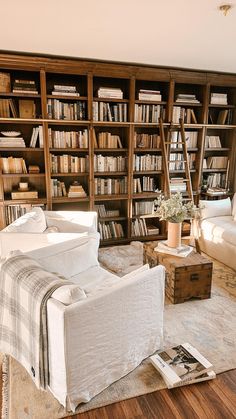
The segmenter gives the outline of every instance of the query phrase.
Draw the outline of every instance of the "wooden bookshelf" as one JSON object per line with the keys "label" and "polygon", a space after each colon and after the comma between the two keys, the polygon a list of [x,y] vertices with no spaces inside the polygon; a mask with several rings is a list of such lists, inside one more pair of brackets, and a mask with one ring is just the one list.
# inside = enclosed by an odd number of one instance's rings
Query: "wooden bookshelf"
{"label": "wooden bookshelf", "polygon": [[[10,73],[11,91],[0,92],[0,124],[1,132],[14,131],[20,132],[25,142],[25,147],[0,147],[0,157],[11,157],[24,158],[28,172],[28,165],[38,165],[41,173],[4,173],[0,167],[0,200],[1,228],[6,225],[6,210],[8,206],[28,204],[44,204],[47,209],[84,210],[92,210],[98,205],[104,205],[108,214],[114,210],[116,215],[99,217],[99,222],[105,224],[114,223],[121,224],[123,231],[123,237],[114,237],[102,240],[102,244],[107,245],[119,243],[127,243],[131,240],[148,240],[165,238],[165,224],[155,217],[145,217],[147,226],[159,228],[159,235],[132,235],[132,220],[142,219],[142,214],[132,214],[134,206],[142,208],[142,201],[148,207],[158,194],[155,190],[164,190],[164,170],[135,170],[134,161],[136,155],[146,159],[162,156],[162,148],[154,136],[159,136],[158,116],[162,116],[166,135],[170,129],[179,132],[179,124],[172,118],[176,107],[181,108],[186,117],[185,132],[196,132],[196,144],[187,148],[194,162],[190,171],[196,203],[201,195],[201,185],[211,176],[224,182],[226,175],[229,189],[233,190],[234,171],[236,154],[235,146],[236,118],[236,75],[210,72],[108,62],[18,54],[2,53],[0,57],[0,73]],[[66,164],[66,158],[87,158],[88,168],[84,171],[59,171],[53,174],[50,165],[51,153],[62,160],[62,164]],[[128,190],[124,193],[95,194],[94,180],[102,177],[105,182],[126,179]],[[109,157],[125,158],[125,171],[95,171],[93,158],[101,155],[109,162]],[[86,193],[86,197],[52,196],[52,182],[58,179],[58,184],[63,183],[67,194],[72,182],[77,181]],[[30,189],[39,191],[39,199],[17,200],[10,200],[11,191],[17,187],[21,180],[29,183]],[[63,146],[51,142],[51,131],[59,132],[55,135],[67,137],[86,131],[88,144],[84,147],[74,142],[72,147],[65,141]],[[20,100],[33,101],[35,109],[35,118],[19,118]],[[32,81],[38,94],[28,91],[24,93],[12,92],[16,79],[23,81]],[[226,157],[230,164],[225,168],[204,167],[204,159]],[[37,142],[35,147],[30,146],[33,129],[42,125],[43,139],[43,147]],[[145,178],[152,179],[153,190],[134,191],[134,183],[138,178],[142,187]],[[98,91],[101,87],[122,92],[122,97],[99,97]],[[220,137],[221,146],[216,147],[207,146],[205,138],[209,137]],[[170,170],[171,176],[182,176],[184,170]],[[211,103],[213,94],[218,94],[222,103]],[[182,152],[181,147],[170,149],[176,156]],[[13,115],[9,102],[2,101],[13,101],[16,113]],[[118,136],[119,140],[115,147],[113,142]],[[143,144],[137,143],[137,139],[145,140]],[[110,228],[117,228],[117,224],[110,224]],[[53,102],[54,112],[49,111]],[[107,138],[102,145],[102,137]],[[149,99],[147,94],[153,92]],[[219,159],[212,160],[218,164]],[[8,106],[4,112],[3,106]]]}

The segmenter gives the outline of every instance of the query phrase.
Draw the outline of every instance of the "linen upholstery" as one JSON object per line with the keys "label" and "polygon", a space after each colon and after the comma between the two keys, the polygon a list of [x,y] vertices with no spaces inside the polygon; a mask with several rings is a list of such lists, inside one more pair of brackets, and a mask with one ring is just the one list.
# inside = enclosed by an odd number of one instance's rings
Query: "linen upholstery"
{"label": "linen upholstery", "polygon": [[25,367],[38,388],[46,388],[49,380],[48,371],[47,321],[46,320],[46,310],[47,302],[53,292],[60,286],[64,285],[65,281],[54,274],[46,271],[35,261],[20,252],[18,252],[10,257],[2,264],[0,275],[0,351],[12,356]]}

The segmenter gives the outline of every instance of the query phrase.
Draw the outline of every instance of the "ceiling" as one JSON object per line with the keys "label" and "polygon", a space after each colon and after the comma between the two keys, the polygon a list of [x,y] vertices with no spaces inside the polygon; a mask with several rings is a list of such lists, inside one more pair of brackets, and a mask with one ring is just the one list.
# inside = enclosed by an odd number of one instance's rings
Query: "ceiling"
{"label": "ceiling", "polygon": [[232,2],[233,7],[225,17],[218,9],[222,2],[217,0],[89,0],[20,0],[1,1],[0,49],[7,51],[16,51],[108,60],[150,64],[165,66],[211,70],[236,73],[236,56],[235,52],[236,30],[236,6]]}

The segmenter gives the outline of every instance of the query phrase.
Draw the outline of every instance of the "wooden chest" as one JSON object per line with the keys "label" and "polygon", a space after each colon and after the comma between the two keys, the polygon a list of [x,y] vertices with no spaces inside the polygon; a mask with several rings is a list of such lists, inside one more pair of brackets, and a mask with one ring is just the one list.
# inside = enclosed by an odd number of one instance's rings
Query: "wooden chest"
{"label": "wooden chest", "polygon": [[158,262],[166,267],[166,295],[173,304],[182,303],[191,299],[203,299],[210,298],[211,294],[212,270],[213,266],[212,262],[205,257],[197,253],[193,252],[185,258],[181,258],[165,254],[158,254]]}

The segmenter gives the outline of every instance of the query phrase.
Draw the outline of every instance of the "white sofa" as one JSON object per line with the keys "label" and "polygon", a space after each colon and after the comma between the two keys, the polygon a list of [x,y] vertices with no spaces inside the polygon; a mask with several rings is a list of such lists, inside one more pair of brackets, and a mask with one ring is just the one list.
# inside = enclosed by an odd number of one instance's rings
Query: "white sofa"
{"label": "white sofa", "polygon": [[229,198],[220,200],[206,201],[201,201],[200,204],[204,207],[201,211],[200,231],[199,244],[201,250],[210,256],[218,260],[228,266],[236,270],[236,194],[235,194],[231,203]]}
{"label": "white sofa", "polygon": [[[46,269],[64,274],[84,291],[81,299],[74,299],[73,295],[62,295],[64,286],[55,291],[47,303],[50,385],[50,390],[63,406],[70,410],[74,410],[79,403],[88,401],[112,383],[125,375],[138,366],[140,362],[162,346],[164,295],[164,269],[161,265],[147,271],[146,266],[122,278],[116,276],[100,267],[97,259],[99,240],[99,236],[96,230],[96,213],[89,213],[90,221],[81,223],[80,214],[56,213],[46,213],[47,225],[55,226],[55,221],[61,233],[17,233],[1,232],[2,254],[14,249],[20,249],[39,262]],[[80,226],[86,230],[85,223],[88,230],[80,232]],[[77,233],[65,233],[69,230]]]}

